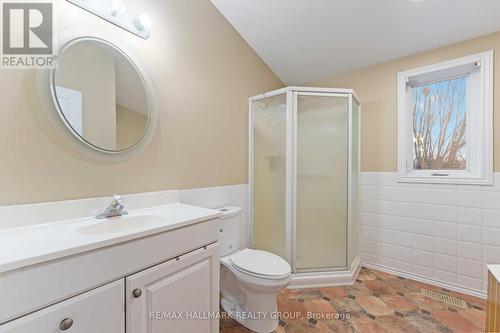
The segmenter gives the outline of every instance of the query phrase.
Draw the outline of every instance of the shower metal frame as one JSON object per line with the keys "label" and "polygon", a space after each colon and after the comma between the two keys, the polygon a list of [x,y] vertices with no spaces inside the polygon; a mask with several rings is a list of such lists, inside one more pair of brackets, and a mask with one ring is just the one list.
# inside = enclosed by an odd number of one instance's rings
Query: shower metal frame
{"label": "shower metal frame", "polygon": [[[254,116],[253,103],[262,99],[279,95],[286,94],[286,137],[285,204],[285,248],[287,262],[291,262],[293,277],[303,277],[305,281],[309,281],[308,277],[317,277],[324,281],[328,280],[328,276],[337,273],[344,274],[360,268],[352,266],[359,266],[359,218],[360,156],[360,148],[358,148],[358,211],[352,213],[352,135],[353,121],[352,117],[353,99],[358,105],[358,135],[360,136],[361,114],[361,106],[355,92],[351,89],[325,88],[290,86],[261,94],[249,98],[249,170],[248,225],[251,245],[253,241],[253,192],[254,170]],[[297,207],[296,203],[297,191],[296,185],[297,173],[297,135],[297,99],[299,95],[327,96],[348,98],[349,105],[348,126],[348,167],[347,197],[348,207],[346,234],[346,267],[331,267],[323,269],[302,269],[298,273],[296,266],[296,217]],[[354,240],[351,233],[353,213],[357,215],[357,236]],[[357,255],[353,257],[352,248],[357,248]],[[332,279],[332,283],[321,283],[316,285],[325,284],[337,284]],[[358,137],[358,143],[360,146],[360,137]]]}

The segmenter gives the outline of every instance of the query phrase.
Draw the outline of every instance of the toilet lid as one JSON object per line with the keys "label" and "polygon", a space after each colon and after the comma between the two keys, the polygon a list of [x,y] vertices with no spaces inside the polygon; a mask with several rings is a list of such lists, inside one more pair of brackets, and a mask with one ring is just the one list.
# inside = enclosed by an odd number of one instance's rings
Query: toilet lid
{"label": "toilet lid", "polygon": [[269,252],[250,249],[245,249],[232,256],[231,259],[233,265],[240,269],[254,274],[268,276],[282,276],[290,274],[291,270],[290,265],[285,260],[278,256]]}

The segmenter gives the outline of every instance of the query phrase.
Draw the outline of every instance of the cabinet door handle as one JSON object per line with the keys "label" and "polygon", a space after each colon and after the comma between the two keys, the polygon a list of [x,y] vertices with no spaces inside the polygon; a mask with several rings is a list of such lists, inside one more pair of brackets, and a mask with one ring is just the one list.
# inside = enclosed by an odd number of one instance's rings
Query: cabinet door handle
{"label": "cabinet door handle", "polygon": [[135,298],[139,298],[142,294],[142,290],[139,288],[137,288],[133,290],[132,294]]}
{"label": "cabinet door handle", "polygon": [[62,320],[59,326],[60,330],[63,331],[67,330],[72,327],[73,323],[73,320],[70,318],[66,318]]}

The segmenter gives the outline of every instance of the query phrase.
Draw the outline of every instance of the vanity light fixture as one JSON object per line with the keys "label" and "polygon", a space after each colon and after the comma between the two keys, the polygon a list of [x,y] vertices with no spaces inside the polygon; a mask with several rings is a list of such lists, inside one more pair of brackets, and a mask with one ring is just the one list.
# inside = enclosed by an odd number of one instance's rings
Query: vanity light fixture
{"label": "vanity light fixture", "polygon": [[118,0],[112,0],[109,8],[110,10],[110,14],[113,16],[115,16],[124,12],[125,10],[124,6],[122,2]]}
{"label": "vanity light fixture", "polygon": [[136,22],[137,28],[142,31],[143,30],[145,29],[148,30],[151,28],[152,22],[151,18],[147,14],[144,14],[140,15]]}
{"label": "vanity light fixture", "polygon": [[126,12],[123,3],[119,0],[66,0],[69,2],[107,21],[128,31],[146,40],[150,35],[150,28],[152,24],[151,18],[145,14],[138,16],[131,15]]}

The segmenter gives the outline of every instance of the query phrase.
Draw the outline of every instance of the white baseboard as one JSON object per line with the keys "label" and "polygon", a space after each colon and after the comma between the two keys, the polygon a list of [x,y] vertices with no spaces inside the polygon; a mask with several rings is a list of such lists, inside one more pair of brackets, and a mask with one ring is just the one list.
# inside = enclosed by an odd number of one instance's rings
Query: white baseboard
{"label": "white baseboard", "polygon": [[431,278],[421,276],[416,274],[398,270],[390,268],[380,265],[369,263],[362,261],[361,266],[368,268],[379,270],[391,274],[396,275],[417,281],[437,286],[458,292],[469,295],[485,299],[487,298],[487,293],[475,290],[466,288],[457,285]]}
{"label": "white baseboard", "polygon": [[361,267],[361,262],[358,255],[354,260],[351,266],[351,269],[347,271],[321,272],[315,273],[297,273],[292,275],[292,280],[288,288],[291,289],[317,288],[321,287],[344,286],[352,285],[356,279]]}

